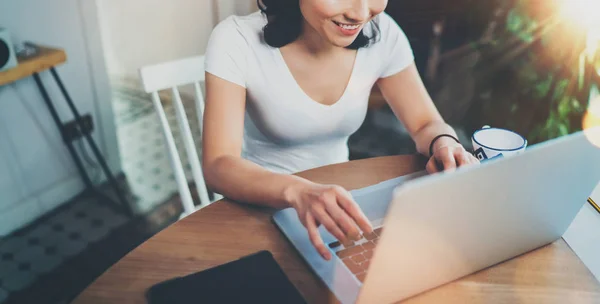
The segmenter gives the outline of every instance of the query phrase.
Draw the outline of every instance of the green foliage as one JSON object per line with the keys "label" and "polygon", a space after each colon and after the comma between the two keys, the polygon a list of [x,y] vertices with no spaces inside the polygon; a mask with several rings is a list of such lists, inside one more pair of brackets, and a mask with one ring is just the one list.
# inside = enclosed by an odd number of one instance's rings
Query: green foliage
{"label": "green foliage", "polygon": [[521,14],[516,10],[511,10],[507,17],[507,30],[516,35],[523,41],[531,44],[534,40],[533,32],[537,29],[538,25],[535,19],[530,18],[526,15]]}
{"label": "green foliage", "polygon": [[[596,67],[600,67],[600,53],[595,58],[595,62],[591,62],[584,54],[585,48],[585,33],[574,33],[568,36],[568,24],[559,18],[557,12],[549,8],[540,9],[540,1],[528,0],[516,0],[514,5],[506,15],[504,29],[497,32],[489,53],[511,55],[500,71],[493,71],[499,75],[489,81],[493,83],[487,93],[492,96],[483,100],[481,121],[493,122],[498,125],[512,128],[526,135],[529,141],[534,143],[569,134],[581,130],[582,122],[590,97],[590,90],[594,84],[598,84],[598,76]],[[552,1],[543,1],[547,5],[551,5]],[[490,61],[498,59],[490,55]]]}

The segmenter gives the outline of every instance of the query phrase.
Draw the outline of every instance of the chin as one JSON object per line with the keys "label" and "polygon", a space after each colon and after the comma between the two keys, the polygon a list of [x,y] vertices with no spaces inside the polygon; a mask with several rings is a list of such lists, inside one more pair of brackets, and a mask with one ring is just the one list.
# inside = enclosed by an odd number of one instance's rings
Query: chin
{"label": "chin", "polygon": [[338,47],[343,47],[343,48],[347,47],[353,43],[356,40],[357,36],[353,36],[355,37],[337,37],[333,39],[330,39],[330,43]]}

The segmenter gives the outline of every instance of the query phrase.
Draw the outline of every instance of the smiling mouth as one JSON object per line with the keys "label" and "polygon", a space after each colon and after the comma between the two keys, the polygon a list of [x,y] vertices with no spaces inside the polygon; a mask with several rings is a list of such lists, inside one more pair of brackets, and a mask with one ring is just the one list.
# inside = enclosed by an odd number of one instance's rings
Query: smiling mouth
{"label": "smiling mouth", "polygon": [[349,24],[341,23],[334,21],[333,21],[335,24],[343,29],[348,30],[355,30],[361,27],[362,24]]}

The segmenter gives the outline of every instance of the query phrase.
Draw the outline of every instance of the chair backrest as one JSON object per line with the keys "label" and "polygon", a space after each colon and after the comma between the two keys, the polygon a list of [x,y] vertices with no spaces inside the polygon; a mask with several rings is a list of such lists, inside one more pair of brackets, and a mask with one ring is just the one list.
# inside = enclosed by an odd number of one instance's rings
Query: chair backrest
{"label": "chair backrest", "polygon": [[[204,107],[204,100],[200,85],[205,81],[204,56],[199,56],[143,67],[139,71],[144,90],[151,95],[153,104],[158,115],[167,147],[171,164],[178,187],[184,210],[184,216],[192,213],[200,207],[210,204],[209,198],[202,171],[200,161],[178,87],[191,84],[194,88],[196,110],[200,131],[202,126]],[[158,92],[167,89],[171,91],[173,105],[182,138],[190,165],[192,174],[197,190],[200,202],[199,207],[195,207],[189,188],[179,153]]]}

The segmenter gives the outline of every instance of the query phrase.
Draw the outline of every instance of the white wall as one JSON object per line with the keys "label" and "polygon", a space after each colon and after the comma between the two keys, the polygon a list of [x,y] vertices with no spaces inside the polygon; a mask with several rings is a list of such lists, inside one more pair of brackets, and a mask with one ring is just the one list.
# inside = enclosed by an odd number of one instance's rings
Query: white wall
{"label": "white wall", "polygon": [[97,0],[100,12],[103,40],[105,44],[105,50],[109,71],[112,76],[138,80],[138,70],[141,66],[197,55],[204,53],[206,45],[215,22],[215,18],[220,18],[232,14],[244,15],[256,9],[255,0],[114,0]]}
{"label": "white wall", "polygon": [[[13,84],[0,87],[0,236],[20,227],[76,195],[83,189],[83,185],[55,127],[32,78],[28,78]],[[57,69],[80,112],[92,114],[96,129],[93,135],[113,171],[121,172],[120,162],[110,97],[110,89],[103,56],[96,8],[94,2],[81,0],[13,0],[0,2],[0,27],[5,27],[18,39],[66,49],[68,61]],[[48,73],[42,73],[42,79],[48,89],[62,120],[67,121],[73,118],[52,79]]]}
{"label": "white wall", "polygon": [[256,0],[215,0],[214,4],[216,7],[217,19],[222,20],[230,15],[244,15],[250,12],[257,10]]}

